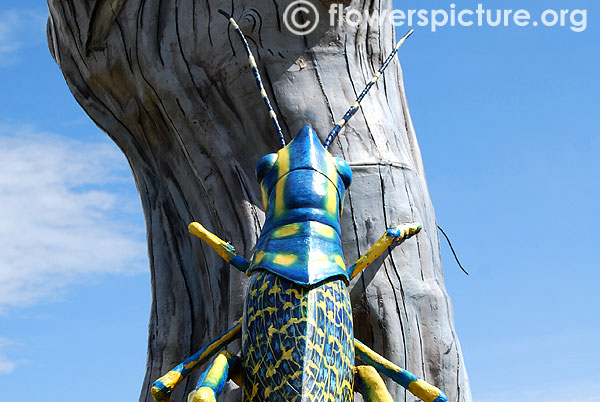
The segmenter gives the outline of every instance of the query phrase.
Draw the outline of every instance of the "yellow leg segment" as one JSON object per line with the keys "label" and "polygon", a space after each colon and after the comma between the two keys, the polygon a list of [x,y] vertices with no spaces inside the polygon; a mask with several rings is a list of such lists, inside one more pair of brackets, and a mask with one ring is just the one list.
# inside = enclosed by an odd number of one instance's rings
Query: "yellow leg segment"
{"label": "yellow leg segment", "polygon": [[241,379],[241,366],[239,357],[229,351],[224,351],[219,353],[210,366],[199,379],[197,388],[188,395],[188,402],[216,402],[216,398],[222,391],[224,386],[228,379]]}
{"label": "yellow leg segment", "polygon": [[355,369],[355,383],[365,402],[394,402],[383,380],[374,367],[370,366],[357,366]]}
{"label": "yellow leg segment", "polygon": [[203,387],[191,392],[188,396],[188,402],[216,402],[216,396],[214,391],[209,387]]}
{"label": "yellow leg segment", "polygon": [[422,225],[419,223],[410,223],[406,224],[401,224],[392,229],[388,229],[378,241],[364,254],[353,264],[347,268],[347,272],[351,280],[355,277],[378,257],[395,241],[400,241],[411,237],[416,234],[422,229]]}
{"label": "yellow leg segment", "polygon": [[203,226],[197,222],[193,222],[187,227],[190,233],[206,242],[213,249],[227,262],[244,273],[249,267],[249,261],[237,254],[233,246],[207,230]]}

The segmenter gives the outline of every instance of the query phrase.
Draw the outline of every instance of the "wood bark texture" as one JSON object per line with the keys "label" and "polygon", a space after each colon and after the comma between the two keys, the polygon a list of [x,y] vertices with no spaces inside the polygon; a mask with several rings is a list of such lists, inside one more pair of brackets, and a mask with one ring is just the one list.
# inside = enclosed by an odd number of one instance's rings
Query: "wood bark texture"
{"label": "wood bark texture", "polygon": [[[77,101],[97,124],[116,142],[129,161],[141,198],[146,221],[153,296],[149,329],[147,370],[139,401],[151,402],[150,383],[224,331],[241,315],[247,279],[222,261],[217,254],[187,232],[188,222],[196,221],[233,244],[242,255],[250,257],[264,219],[259,190],[252,171],[260,157],[278,149],[278,141],[252,77],[242,45],[225,18],[216,12],[220,7],[234,16],[247,36],[288,142],[304,124],[312,126],[323,140],[391,50],[395,40],[391,25],[329,26],[328,3],[312,0],[322,18],[316,30],[307,36],[292,35],[283,24],[282,15],[289,2],[278,0],[230,1],[209,0],[49,0],[48,38],[50,50]],[[385,357],[443,389],[453,402],[472,400],[459,342],[454,327],[452,306],[444,286],[435,216],[428,192],[421,157],[407,105],[399,63],[394,62],[366,98],[360,110],[330,147],[332,155],[343,157],[353,168],[354,179],[345,203],[342,223],[344,254],[350,264],[379,238],[385,229],[401,222],[420,221],[425,226],[419,235],[386,253],[351,284],[356,336]],[[392,7],[391,1],[345,1],[344,7],[375,12]],[[173,401],[182,401],[195,384],[198,372],[175,391]],[[395,401],[412,401],[416,398],[388,380]],[[225,401],[241,401],[240,390],[226,389]],[[110,386],[118,393],[118,368]]]}

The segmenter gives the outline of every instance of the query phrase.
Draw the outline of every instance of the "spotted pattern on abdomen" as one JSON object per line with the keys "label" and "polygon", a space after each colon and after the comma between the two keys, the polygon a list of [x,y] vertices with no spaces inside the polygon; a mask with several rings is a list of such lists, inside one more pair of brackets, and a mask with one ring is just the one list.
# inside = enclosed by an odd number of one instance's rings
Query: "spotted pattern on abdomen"
{"label": "spotted pattern on abdomen", "polygon": [[351,306],[345,283],[337,279],[312,286],[299,285],[266,271],[257,271],[251,277],[245,308],[242,343],[244,400],[248,402],[267,401],[290,402],[313,401],[351,402],[353,398],[354,350]]}

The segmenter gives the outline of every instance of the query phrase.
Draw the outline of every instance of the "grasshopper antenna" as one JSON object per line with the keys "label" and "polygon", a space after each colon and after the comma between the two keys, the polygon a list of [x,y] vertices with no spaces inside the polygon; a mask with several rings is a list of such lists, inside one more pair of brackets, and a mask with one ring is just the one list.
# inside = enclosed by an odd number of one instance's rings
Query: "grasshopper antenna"
{"label": "grasshopper antenna", "polygon": [[358,97],[353,105],[348,110],[343,117],[335,126],[328,135],[324,144],[324,148],[328,149],[331,143],[345,125],[356,112],[360,106],[361,102],[367,93],[376,82],[390,63],[402,45],[413,33],[415,29],[411,29],[408,33],[403,36],[397,43],[392,51],[383,63],[376,74],[372,78]]}
{"label": "grasshopper antenna", "polygon": [[469,274],[462,265],[458,258],[456,253],[450,240],[448,236],[442,228],[438,225],[437,226],[437,227],[446,239],[449,245],[452,252],[457,263],[464,273],[468,276]]}
{"label": "grasshopper antenna", "polygon": [[219,9],[218,12],[227,18],[232,27],[234,28],[241,39],[247,54],[249,62],[259,90],[263,99],[275,128],[280,141],[281,147],[285,147],[286,143],[275,112],[273,109],[262,82],[255,59],[244,35],[234,18],[223,10]]}

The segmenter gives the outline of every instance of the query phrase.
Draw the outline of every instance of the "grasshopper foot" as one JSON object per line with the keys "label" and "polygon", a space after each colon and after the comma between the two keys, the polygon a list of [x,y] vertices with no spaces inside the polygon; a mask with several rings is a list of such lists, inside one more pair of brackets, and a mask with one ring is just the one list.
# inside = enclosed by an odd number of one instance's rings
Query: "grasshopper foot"
{"label": "grasshopper foot", "polygon": [[206,386],[197,389],[191,392],[188,396],[188,402],[216,402],[216,394],[210,387]]}
{"label": "grasshopper foot", "polygon": [[392,237],[397,241],[408,239],[416,234],[421,231],[423,227],[421,223],[402,223],[391,229],[386,230],[386,233]]}

